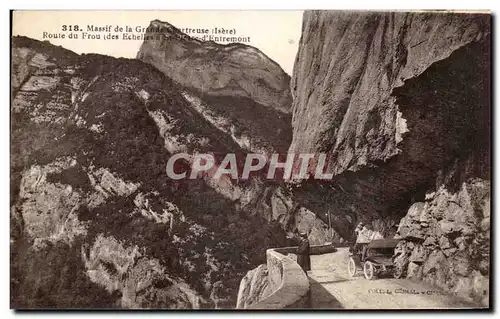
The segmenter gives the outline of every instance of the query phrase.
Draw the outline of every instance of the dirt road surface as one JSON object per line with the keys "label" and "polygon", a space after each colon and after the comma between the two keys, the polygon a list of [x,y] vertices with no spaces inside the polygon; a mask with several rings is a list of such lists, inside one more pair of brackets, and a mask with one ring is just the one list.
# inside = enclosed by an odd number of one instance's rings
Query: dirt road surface
{"label": "dirt road surface", "polygon": [[380,278],[369,280],[365,279],[361,271],[354,277],[350,277],[347,271],[347,264],[349,256],[348,248],[339,248],[337,252],[327,254],[311,256],[311,269],[308,273],[311,285],[310,296],[311,308],[319,309],[323,308],[368,309],[414,309],[473,308],[473,305],[460,299],[449,292],[447,293],[421,282],[414,282],[406,279]]}

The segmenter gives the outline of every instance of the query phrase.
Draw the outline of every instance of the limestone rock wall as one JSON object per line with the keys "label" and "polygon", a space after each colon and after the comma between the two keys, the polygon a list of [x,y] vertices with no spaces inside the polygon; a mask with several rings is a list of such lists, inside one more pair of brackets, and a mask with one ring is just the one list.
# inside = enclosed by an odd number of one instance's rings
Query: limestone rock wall
{"label": "limestone rock wall", "polygon": [[357,170],[376,161],[384,161],[399,153],[398,145],[405,130],[405,114],[401,114],[391,94],[394,88],[402,86],[405,80],[418,76],[433,63],[446,58],[454,51],[468,43],[479,40],[488,35],[490,17],[486,15],[437,13],[308,11],[304,15],[302,35],[296,60],[291,84],[293,97],[293,140],[289,150],[306,153],[325,151],[330,155],[329,169],[336,174],[349,170]]}
{"label": "limestone rock wall", "polygon": [[[203,42],[184,34],[178,29],[166,22],[155,20],[150,23],[150,30],[162,30],[162,32],[145,33],[148,38],[143,43],[137,55],[138,59],[152,64],[181,84],[211,95],[226,95],[247,97],[264,106],[277,109],[288,113],[291,106],[291,96],[289,90],[290,77],[283,71],[279,65],[267,57],[259,50],[253,47],[237,43],[225,45],[218,44],[214,42]],[[243,68],[247,72],[240,72]]]}
{"label": "limestone rock wall", "polygon": [[398,234],[403,240],[396,251],[396,262],[405,272],[407,278],[423,280],[439,287],[449,292],[477,302],[484,306],[488,306],[489,302],[490,258],[490,209],[491,194],[490,181],[477,178],[472,178],[463,183],[458,191],[450,191],[443,184],[436,190],[427,194],[425,201],[414,203],[410,208],[407,215],[401,220],[398,230]]}
{"label": "limestone rock wall", "polygon": [[467,176],[489,179],[488,164],[483,165],[489,153],[490,101],[490,15],[429,12],[367,12],[307,11],[304,15],[303,29],[291,84],[293,99],[293,139],[288,152],[303,153],[315,153],[324,152],[328,154],[328,171],[334,174],[333,180],[326,182],[308,181],[294,188],[293,195],[297,202],[320,217],[332,211],[335,229],[343,238],[350,238],[358,221],[375,223],[375,229],[389,235],[394,233],[393,227],[414,202],[423,200],[426,192],[433,187],[440,171],[447,170],[458,160],[474,155],[479,170],[467,172]]}
{"label": "limestone rock wall", "polygon": [[151,32],[146,32],[144,41],[137,55],[138,59],[154,66],[183,87],[183,94],[193,107],[193,110],[201,115],[213,125],[230,136],[243,149],[261,153],[286,152],[291,142],[291,107],[290,76],[284,72],[280,66],[256,48],[238,43],[223,45],[211,41],[205,42],[190,37],[165,21],[153,20],[150,25]]}

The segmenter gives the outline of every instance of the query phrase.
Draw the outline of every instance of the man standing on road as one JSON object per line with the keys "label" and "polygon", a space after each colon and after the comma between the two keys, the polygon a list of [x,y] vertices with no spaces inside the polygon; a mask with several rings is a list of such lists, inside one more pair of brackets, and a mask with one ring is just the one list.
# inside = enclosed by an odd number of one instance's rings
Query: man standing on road
{"label": "man standing on road", "polygon": [[297,250],[297,262],[306,273],[306,275],[308,270],[311,270],[310,253],[309,248],[310,250],[310,244],[306,233],[301,233],[302,238]]}

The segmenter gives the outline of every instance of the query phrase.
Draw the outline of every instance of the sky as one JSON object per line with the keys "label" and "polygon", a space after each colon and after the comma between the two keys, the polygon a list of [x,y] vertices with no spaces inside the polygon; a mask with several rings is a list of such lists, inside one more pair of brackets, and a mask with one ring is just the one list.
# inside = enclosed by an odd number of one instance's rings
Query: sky
{"label": "sky", "polygon": [[[115,27],[131,27],[134,32],[128,33],[139,36],[142,32],[136,30],[149,26],[150,21],[157,19],[168,22],[179,28],[208,28],[212,33],[213,28],[234,30],[237,37],[250,37],[250,42],[244,42],[258,48],[282,67],[287,73],[291,75],[301,33],[303,11],[196,11],[191,11],[14,11],[13,16],[13,22],[12,29],[13,35],[22,35],[41,40],[48,40],[53,44],[62,46],[77,53],[98,53],[118,57],[135,58],[141,44],[143,40],[125,40],[121,39],[122,31],[115,32]],[[104,31],[95,33],[87,32],[90,25],[97,27],[111,26],[111,32]],[[79,39],[69,39],[69,27],[78,26]],[[101,39],[82,39],[83,32],[101,35]],[[118,40],[109,40],[103,39],[107,33],[117,36]],[[56,37],[62,33],[66,34],[64,39]]]}

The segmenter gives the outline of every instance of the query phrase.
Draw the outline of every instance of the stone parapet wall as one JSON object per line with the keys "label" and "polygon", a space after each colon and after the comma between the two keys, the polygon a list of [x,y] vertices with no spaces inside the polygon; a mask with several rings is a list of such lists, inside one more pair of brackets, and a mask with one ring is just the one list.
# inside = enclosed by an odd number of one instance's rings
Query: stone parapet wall
{"label": "stone parapet wall", "polygon": [[[256,303],[251,305],[246,309],[272,309],[295,308],[307,308],[309,304],[309,282],[308,277],[296,261],[287,255],[290,254],[296,254],[297,247],[285,247],[283,248],[273,248],[266,251],[267,258],[268,280],[270,289],[273,293]],[[335,251],[334,245],[328,244],[326,245],[315,245],[310,247],[310,255],[327,253]]]}

